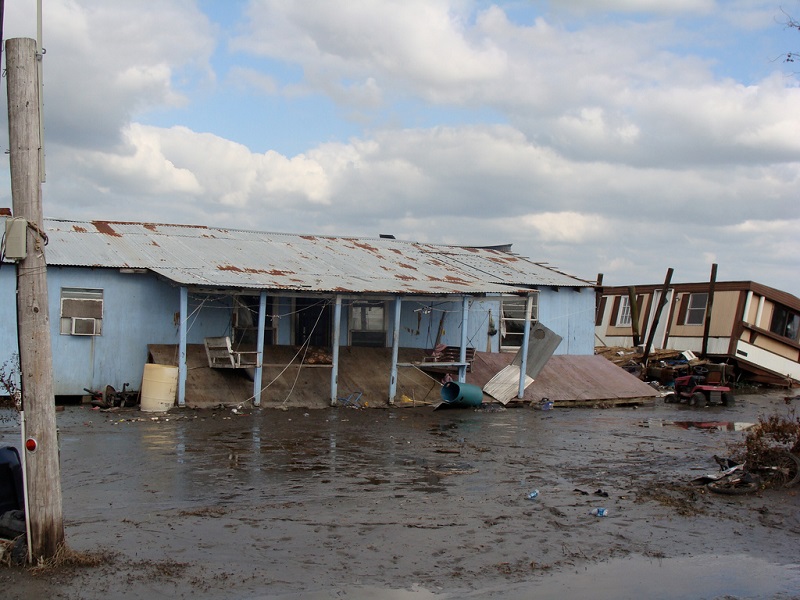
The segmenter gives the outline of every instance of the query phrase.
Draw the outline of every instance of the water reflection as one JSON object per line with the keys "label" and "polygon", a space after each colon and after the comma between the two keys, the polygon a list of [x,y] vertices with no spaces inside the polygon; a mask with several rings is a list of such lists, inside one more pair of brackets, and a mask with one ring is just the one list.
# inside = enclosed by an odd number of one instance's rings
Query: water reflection
{"label": "water reflection", "polygon": [[748,422],[718,421],[678,421],[655,419],[649,419],[640,424],[644,427],[657,428],[666,426],[671,427],[676,427],[684,429],[691,429],[721,431],[745,431],[753,427],[756,423]]}

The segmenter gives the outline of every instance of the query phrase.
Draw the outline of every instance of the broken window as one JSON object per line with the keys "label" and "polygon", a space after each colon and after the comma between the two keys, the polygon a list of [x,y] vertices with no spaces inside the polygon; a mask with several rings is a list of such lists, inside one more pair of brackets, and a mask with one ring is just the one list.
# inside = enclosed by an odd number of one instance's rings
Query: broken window
{"label": "broken window", "polygon": [[385,303],[381,301],[353,301],[350,306],[350,317],[349,322],[350,346],[386,347],[386,336],[387,332]]}
{"label": "broken window", "polygon": [[[501,309],[501,349],[508,349],[513,350],[521,347],[523,342],[525,330],[527,297],[515,297],[503,299]],[[538,295],[535,294],[532,301],[530,319],[531,323],[535,323],[538,319]]]}
{"label": "broken window", "polygon": [[701,325],[704,323],[706,308],[708,297],[708,293],[691,293],[689,296],[684,323],[686,325]]}
{"label": "broken window", "polygon": [[103,304],[103,289],[68,288],[61,288],[60,334],[65,335],[88,336],[97,336],[102,334]]}
{"label": "broken window", "polygon": [[794,341],[798,341],[798,332],[800,329],[800,316],[787,308],[776,304],[774,309],[770,326],[770,331],[776,334],[790,339]]}

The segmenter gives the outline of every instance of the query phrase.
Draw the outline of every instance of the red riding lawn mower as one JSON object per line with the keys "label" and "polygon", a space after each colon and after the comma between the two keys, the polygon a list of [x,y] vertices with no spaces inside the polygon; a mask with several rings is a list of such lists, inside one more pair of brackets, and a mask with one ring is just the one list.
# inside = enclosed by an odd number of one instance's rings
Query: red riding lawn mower
{"label": "red riding lawn mower", "polygon": [[690,406],[698,406],[702,407],[714,404],[721,404],[725,406],[730,406],[734,404],[734,395],[731,388],[724,384],[724,370],[710,372],[708,368],[701,366],[694,366],[691,374],[675,378],[675,392],[667,394],[664,399],[667,403],[687,402]]}

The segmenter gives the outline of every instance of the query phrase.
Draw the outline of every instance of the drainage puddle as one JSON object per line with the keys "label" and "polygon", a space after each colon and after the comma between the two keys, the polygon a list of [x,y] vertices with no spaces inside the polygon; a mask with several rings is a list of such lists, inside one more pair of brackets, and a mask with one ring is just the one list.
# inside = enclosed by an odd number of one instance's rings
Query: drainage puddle
{"label": "drainage puddle", "polygon": [[639,425],[647,428],[674,427],[685,429],[693,429],[723,431],[746,431],[755,425],[755,423],[749,422],[713,421],[676,421],[656,419],[649,419]]}
{"label": "drainage puddle", "polygon": [[346,599],[363,600],[380,597],[389,600],[445,600],[479,598],[494,598],[506,600],[561,600],[565,598],[591,598],[595,600],[609,600],[649,598],[655,597],[665,600],[695,600],[699,598],[755,598],[792,597],[800,587],[800,564],[778,565],[745,555],[703,555],[670,559],[657,559],[645,557],[632,557],[616,559],[550,575],[521,584],[504,585],[481,590],[454,592],[431,591],[413,583],[405,590],[395,590],[369,586],[338,586],[334,589],[296,594],[257,596],[261,600],[294,598],[308,600]]}

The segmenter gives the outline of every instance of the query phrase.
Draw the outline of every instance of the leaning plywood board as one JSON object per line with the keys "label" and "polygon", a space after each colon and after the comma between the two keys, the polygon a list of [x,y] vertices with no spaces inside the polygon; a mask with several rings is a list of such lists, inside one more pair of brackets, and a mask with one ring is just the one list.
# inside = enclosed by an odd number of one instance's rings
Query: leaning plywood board
{"label": "leaning plywood board", "polygon": [[[560,344],[563,338],[540,323],[535,323],[531,327],[526,359],[526,374],[530,377],[536,379],[544,366],[551,357]],[[522,363],[522,349],[521,347],[511,363],[519,367]]]}
{"label": "leaning plywood board", "polygon": [[[505,367],[493,377],[483,388],[484,393],[494,398],[505,405],[510,401],[517,397],[519,391],[520,367],[512,364]],[[526,376],[525,383],[525,389],[534,382],[533,378]]]}

